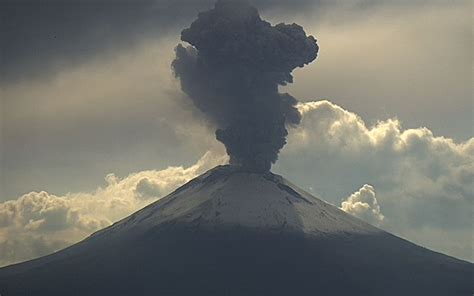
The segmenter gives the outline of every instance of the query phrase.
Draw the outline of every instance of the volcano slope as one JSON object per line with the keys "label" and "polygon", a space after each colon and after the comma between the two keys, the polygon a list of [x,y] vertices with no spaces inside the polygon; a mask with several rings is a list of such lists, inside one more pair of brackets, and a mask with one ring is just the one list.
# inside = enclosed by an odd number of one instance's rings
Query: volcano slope
{"label": "volcano slope", "polygon": [[109,227],[95,233],[86,239],[66,249],[45,257],[0,269],[0,292],[2,296],[17,295],[472,295],[474,265],[421,247],[376,228],[303,191],[280,176],[270,173],[260,174],[245,172],[231,166],[219,166],[189,182],[167,196]]}

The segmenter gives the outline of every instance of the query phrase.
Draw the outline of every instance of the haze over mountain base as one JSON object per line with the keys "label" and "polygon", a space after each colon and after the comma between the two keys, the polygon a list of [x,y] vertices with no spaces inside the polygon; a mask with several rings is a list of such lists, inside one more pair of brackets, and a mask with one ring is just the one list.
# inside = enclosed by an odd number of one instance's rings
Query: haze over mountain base
{"label": "haze over mountain base", "polygon": [[231,166],[220,166],[178,188],[175,192],[67,249],[45,257],[0,269],[0,294],[7,295],[472,295],[473,289],[474,264],[469,263],[422,248],[374,227],[310,195],[279,176],[270,173],[260,174],[245,172]]}

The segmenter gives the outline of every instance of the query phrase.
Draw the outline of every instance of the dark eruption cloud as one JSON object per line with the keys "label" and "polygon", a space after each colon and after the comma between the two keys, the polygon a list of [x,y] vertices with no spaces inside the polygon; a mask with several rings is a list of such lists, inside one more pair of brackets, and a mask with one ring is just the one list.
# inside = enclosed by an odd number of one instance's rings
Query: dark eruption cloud
{"label": "dark eruption cloud", "polygon": [[278,85],[284,85],[293,81],[291,71],[297,67],[302,67],[315,59],[319,48],[314,37],[306,35],[302,27],[296,24],[278,24],[274,26],[260,18],[258,11],[246,1],[232,0],[221,0],[216,3],[214,8],[199,15],[189,28],[182,31],[181,39],[192,46],[177,45],[176,57],[172,65],[176,76],[180,79],[182,89],[199,109],[217,126],[216,138],[224,144],[230,157],[231,164],[239,165],[248,170],[261,172],[269,170],[278,157],[279,150],[286,144],[287,129],[285,125],[298,125],[301,118],[296,106],[298,100],[286,93],[282,94],[278,92]]}

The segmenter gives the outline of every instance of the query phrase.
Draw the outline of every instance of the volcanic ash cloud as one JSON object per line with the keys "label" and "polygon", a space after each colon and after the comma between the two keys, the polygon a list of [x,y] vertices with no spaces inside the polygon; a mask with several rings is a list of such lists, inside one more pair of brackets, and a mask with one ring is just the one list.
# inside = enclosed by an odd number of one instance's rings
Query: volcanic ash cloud
{"label": "volcanic ash cloud", "polygon": [[301,117],[296,107],[297,100],[288,93],[278,93],[278,86],[293,82],[291,72],[297,67],[302,67],[316,59],[319,48],[313,36],[307,36],[302,27],[296,24],[278,24],[274,26],[260,18],[258,11],[245,1],[217,1],[214,8],[200,14],[190,27],[182,31],[181,40],[191,44],[186,47],[180,44],[176,47],[176,57],[172,64],[176,76],[180,79],[182,89],[194,103],[217,128],[215,137],[224,144],[229,155],[231,164],[242,166],[246,170],[261,172],[270,170],[272,164],[277,160],[279,151],[286,143],[287,130],[286,125],[298,125]]}

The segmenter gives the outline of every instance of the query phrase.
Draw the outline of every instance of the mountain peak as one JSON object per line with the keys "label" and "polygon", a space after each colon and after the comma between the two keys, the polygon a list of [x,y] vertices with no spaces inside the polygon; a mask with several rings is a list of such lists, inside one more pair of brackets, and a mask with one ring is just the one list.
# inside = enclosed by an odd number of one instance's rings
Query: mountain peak
{"label": "mountain peak", "polygon": [[197,230],[202,229],[206,230],[220,228],[245,227],[259,231],[274,232],[288,232],[312,236],[331,235],[349,235],[353,233],[366,234],[381,232],[382,231],[311,195],[288,181],[284,178],[271,172],[259,173],[247,171],[237,166],[227,165],[216,167],[189,182],[162,199],[150,205],[103,231],[117,233],[122,237],[129,233],[135,236],[163,224],[169,223],[186,225]]}
{"label": "mountain peak", "polygon": [[269,172],[261,173],[249,172],[234,166],[219,166],[190,181],[167,196],[76,244],[59,252],[34,260],[0,269],[0,294],[5,295],[70,295],[72,290],[77,295],[313,295],[468,295],[473,293],[472,278],[474,269],[472,264],[425,249],[374,227],[307,193],[282,177]]}

